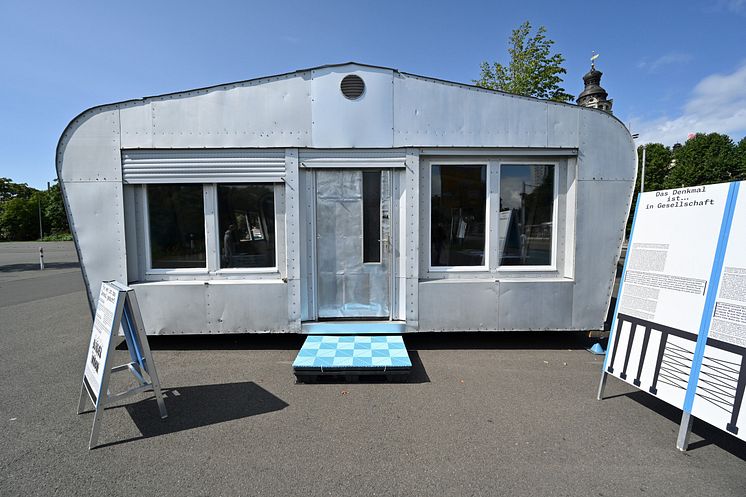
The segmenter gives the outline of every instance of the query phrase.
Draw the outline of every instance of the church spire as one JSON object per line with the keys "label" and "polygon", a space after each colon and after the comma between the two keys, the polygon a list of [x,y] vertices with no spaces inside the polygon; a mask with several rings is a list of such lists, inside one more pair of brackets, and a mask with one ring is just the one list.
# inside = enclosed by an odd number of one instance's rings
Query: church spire
{"label": "church spire", "polygon": [[577,104],[581,106],[595,108],[612,113],[613,100],[608,99],[608,94],[600,85],[601,78],[603,73],[595,68],[595,61],[600,54],[594,54],[591,58],[591,70],[583,76],[585,87],[576,100]]}

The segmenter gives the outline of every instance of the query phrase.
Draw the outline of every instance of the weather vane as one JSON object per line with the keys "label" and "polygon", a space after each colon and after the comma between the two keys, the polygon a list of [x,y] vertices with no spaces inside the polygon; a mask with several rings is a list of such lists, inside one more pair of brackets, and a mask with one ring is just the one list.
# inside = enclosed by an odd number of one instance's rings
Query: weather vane
{"label": "weather vane", "polygon": [[592,51],[591,63],[591,69],[594,70],[595,70],[595,61],[599,56],[599,54],[594,51]]}

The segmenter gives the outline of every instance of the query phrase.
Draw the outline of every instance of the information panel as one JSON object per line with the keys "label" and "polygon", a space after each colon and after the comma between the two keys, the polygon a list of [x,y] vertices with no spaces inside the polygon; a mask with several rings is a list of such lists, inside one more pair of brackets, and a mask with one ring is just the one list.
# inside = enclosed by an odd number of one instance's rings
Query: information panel
{"label": "information panel", "polygon": [[[153,391],[162,418],[167,418],[167,413],[156,370],[149,347],[136,296],[133,289],[115,281],[102,282],[87,354],[77,412],[83,414],[87,398],[92,402],[95,412],[89,445],[89,449],[97,445],[100,422],[107,406],[114,402],[139,393]],[[111,362],[115,343],[111,337],[121,329],[122,330],[132,362],[112,367]],[[118,372],[130,372],[137,385],[125,391],[113,394],[108,390],[110,374]]]}
{"label": "information panel", "polygon": [[719,269],[717,295],[713,307],[705,346],[691,411],[694,416],[746,440],[746,414],[743,409],[744,391],[746,384],[746,303],[746,182],[741,182],[740,194],[735,198],[728,240]]}
{"label": "information panel", "polygon": [[611,374],[689,413],[742,438],[746,435],[746,429],[738,430],[744,420],[740,412],[746,375],[743,366],[746,341],[746,194],[738,200],[739,182],[643,193],[639,196],[613,321],[609,346],[604,364],[604,374]]}
{"label": "information panel", "polygon": [[118,313],[120,291],[108,282],[104,282],[101,287],[95,315],[84,373],[84,384],[93,403],[97,403],[100,392],[112,334],[116,332],[113,328],[115,317]]}

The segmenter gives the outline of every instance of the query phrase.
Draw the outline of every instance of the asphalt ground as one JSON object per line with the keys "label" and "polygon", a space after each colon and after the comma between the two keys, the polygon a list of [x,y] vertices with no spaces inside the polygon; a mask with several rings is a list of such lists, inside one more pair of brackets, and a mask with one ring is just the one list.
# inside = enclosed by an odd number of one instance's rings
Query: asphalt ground
{"label": "asphalt ground", "polygon": [[[415,368],[408,383],[296,384],[290,366],[303,340],[298,336],[151,337],[150,343],[166,395],[169,418],[161,421],[153,398],[145,394],[104,412],[99,449],[87,450],[93,414],[75,415],[92,320],[71,244],[45,244],[48,270],[36,270],[38,244],[0,244],[0,425],[0,496],[63,495],[217,496],[226,495],[339,496],[398,495],[573,496],[744,496],[746,492],[746,444],[704,423],[695,422],[691,449],[685,454],[674,448],[681,411],[610,377],[604,401],[595,400],[602,359],[585,351],[593,341],[581,333],[425,334],[405,337]],[[115,356],[124,363],[128,353],[120,347]]]}

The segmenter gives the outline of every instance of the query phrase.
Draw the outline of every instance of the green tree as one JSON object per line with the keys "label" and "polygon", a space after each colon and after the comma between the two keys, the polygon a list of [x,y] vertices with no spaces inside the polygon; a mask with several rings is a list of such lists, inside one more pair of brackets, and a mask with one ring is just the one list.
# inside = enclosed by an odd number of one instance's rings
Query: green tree
{"label": "green tree", "polygon": [[39,238],[39,217],[41,212],[43,231],[43,235],[63,235],[69,233],[69,227],[61,193],[60,185],[56,184],[45,191],[40,191],[23,184],[15,183],[8,178],[0,178],[0,240],[35,240]]}
{"label": "green tree", "polygon": [[736,146],[728,135],[713,133],[708,134],[698,133],[692,138],[688,140],[680,147],[675,147],[674,152],[675,164],[664,182],[664,188],[674,188],[733,181],[741,179],[743,175],[743,171]]}
{"label": "green tree", "polygon": [[[659,190],[664,188],[666,178],[673,165],[672,162],[674,157],[671,149],[660,143],[650,143],[645,146],[645,191]],[[640,173],[638,176],[636,186],[636,194],[640,189],[641,183],[643,146],[639,146],[637,150],[638,156],[638,163],[640,166]]]}
{"label": "green tree", "polygon": [[531,37],[531,25],[529,21],[525,21],[519,28],[513,30],[509,42],[510,63],[506,66],[498,62],[491,63],[482,61],[480,79],[474,81],[478,86],[490,89],[498,90],[521,95],[530,96],[562,102],[572,101],[573,96],[566,93],[560,85],[563,81],[560,75],[567,72],[562,66],[565,60],[561,53],[552,54],[551,51],[554,41],[546,37],[546,28],[541,25]]}
{"label": "green tree", "polygon": [[54,184],[46,193],[46,199],[43,205],[43,217],[45,221],[45,232],[52,234],[69,233],[69,227],[67,217],[59,184]]}
{"label": "green tree", "polygon": [[[649,143],[644,146],[646,149],[645,156],[645,191],[650,191],[664,189],[666,178],[671,170],[674,155],[672,150],[668,147],[659,143]],[[636,181],[630,214],[627,225],[627,234],[631,227],[631,221],[636,207],[637,197],[641,190],[643,147],[642,145],[637,148],[638,160],[638,173]]]}
{"label": "green tree", "polygon": [[21,184],[15,183],[9,178],[4,178],[0,178],[0,202],[3,202],[18,197],[26,199],[30,198],[31,196],[36,190],[23,183]]}
{"label": "green tree", "polygon": [[29,240],[35,240],[39,238],[38,198],[35,196],[40,193],[38,192],[30,198],[15,197],[2,203],[2,209],[0,212],[0,237],[5,240],[12,240],[16,241]]}
{"label": "green tree", "polygon": [[740,175],[741,179],[746,179],[746,136],[737,144],[737,154],[740,159]]}

